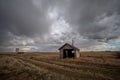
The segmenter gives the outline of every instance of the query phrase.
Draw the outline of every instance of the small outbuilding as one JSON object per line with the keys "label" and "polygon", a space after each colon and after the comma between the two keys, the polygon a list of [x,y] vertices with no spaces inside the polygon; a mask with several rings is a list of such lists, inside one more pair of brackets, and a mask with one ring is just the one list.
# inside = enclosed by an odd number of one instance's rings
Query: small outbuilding
{"label": "small outbuilding", "polygon": [[79,58],[80,56],[79,50],[80,52],[79,48],[78,48],[74,46],[69,44],[70,43],[65,43],[64,45],[59,48],[60,54],[60,58]]}

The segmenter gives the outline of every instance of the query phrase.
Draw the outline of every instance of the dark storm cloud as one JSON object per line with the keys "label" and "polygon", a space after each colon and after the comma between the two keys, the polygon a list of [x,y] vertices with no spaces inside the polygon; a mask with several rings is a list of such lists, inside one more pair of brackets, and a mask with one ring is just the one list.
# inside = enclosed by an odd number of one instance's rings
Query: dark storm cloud
{"label": "dark storm cloud", "polygon": [[32,0],[0,0],[0,35],[1,41],[0,41],[1,43],[5,41],[9,38],[8,36],[8,32],[10,32],[15,35],[19,36],[23,35],[24,36],[30,37],[34,35],[39,34],[39,36],[43,35],[47,33],[49,33],[51,23],[52,23],[48,17],[47,18],[48,10],[48,6],[46,9],[45,3],[40,5],[42,8],[37,8],[35,4],[34,4]]}
{"label": "dark storm cloud", "polygon": [[[77,27],[77,29],[80,34],[88,38],[93,39],[104,39],[108,40],[114,38],[116,37],[113,36],[116,36],[117,39],[117,36],[119,36],[119,32],[115,32],[115,28],[116,28],[115,26],[119,26],[120,25],[116,25],[120,22],[120,1],[118,0],[108,0],[110,1],[106,0],[71,0],[69,4],[69,8],[67,9],[65,13],[66,15],[65,14],[65,19],[73,26],[73,30],[76,25]],[[120,31],[120,27],[117,27],[118,30],[119,29]],[[111,34],[112,33],[111,37],[109,34]],[[104,21],[101,23],[99,22]],[[112,32],[108,31],[111,30]],[[107,19],[107,21],[104,20]],[[114,16],[116,17],[111,17]],[[110,21],[111,20],[113,21]]]}

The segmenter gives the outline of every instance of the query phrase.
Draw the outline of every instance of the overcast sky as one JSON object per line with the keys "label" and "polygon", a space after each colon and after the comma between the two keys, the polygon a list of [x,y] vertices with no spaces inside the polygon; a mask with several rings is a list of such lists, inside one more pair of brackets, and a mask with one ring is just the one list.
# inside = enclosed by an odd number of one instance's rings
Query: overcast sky
{"label": "overcast sky", "polygon": [[71,44],[72,38],[74,41],[74,45],[82,50],[120,50],[120,0],[0,0],[0,51],[15,51],[15,48],[19,48],[24,51],[57,51],[59,47],[66,43],[66,42]]}

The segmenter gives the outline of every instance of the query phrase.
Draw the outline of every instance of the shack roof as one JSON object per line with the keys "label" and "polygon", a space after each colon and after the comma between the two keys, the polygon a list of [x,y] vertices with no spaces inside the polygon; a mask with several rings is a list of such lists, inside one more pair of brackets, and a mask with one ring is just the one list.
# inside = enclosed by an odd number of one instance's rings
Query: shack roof
{"label": "shack roof", "polygon": [[67,45],[73,48],[74,49],[78,50],[80,49],[74,46],[69,44],[70,43],[66,43],[57,50],[60,50]]}

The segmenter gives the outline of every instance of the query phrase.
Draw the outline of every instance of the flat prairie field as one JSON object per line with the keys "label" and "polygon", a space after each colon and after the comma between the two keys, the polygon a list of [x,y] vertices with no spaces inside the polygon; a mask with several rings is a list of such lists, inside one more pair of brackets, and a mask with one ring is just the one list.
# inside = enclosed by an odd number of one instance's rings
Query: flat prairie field
{"label": "flat prairie field", "polygon": [[76,59],[74,58],[59,59],[59,53],[55,52],[32,52],[28,53],[26,52],[22,54],[10,53],[11,52],[5,53],[0,53],[0,80],[120,80],[120,55],[119,57],[120,52],[116,52],[114,51],[110,52],[110,51],[103,52],[103,51],[96,52],[90,51],[92,52],[80,52],[81,57]]}

